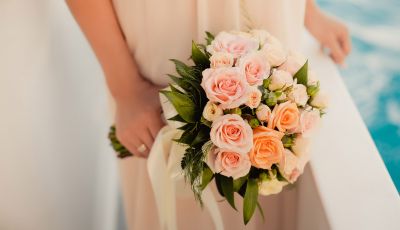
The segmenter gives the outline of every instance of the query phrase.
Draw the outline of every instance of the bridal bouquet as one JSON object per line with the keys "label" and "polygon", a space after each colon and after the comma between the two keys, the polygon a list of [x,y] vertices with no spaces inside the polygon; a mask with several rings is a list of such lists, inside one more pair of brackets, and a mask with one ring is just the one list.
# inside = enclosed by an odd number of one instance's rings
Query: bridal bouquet
{"label": "bridal bouquet", "polygon": [[326,104],[326,96],[320,91],[319,82],[313,72],[308,69],[308,61],[300,55],[293,52],[286,52],[278,40],[265,31],[253,30],[248,33],[242,32],[221,32],[215,37],[207,32],[206,45],[193,43],[191,58],[194,63],[193,67],[173,59],[179,76],[169,75],[173,82],[167,90],[161,91],[174,106],[178,114],[168,119],[183,123],[180,128],[183,132],[180,138],[175,141],[187,147],[181,164],[186,180],[190,183],[196,197],[201,203],[201,191],[214,179],[219,192],[235,210],[234,192],[243,197],[243,217],[246,225],[258,205],[257,201],[258,195],[267,195],[279,193],[285,185],[294,183],[302,172],[309,159],[308,150],[308,138],[319,122]]}
{"label": "bridal bouquet", "polygon": [[[264,30],[253,30],[249,32],[221,32],[215,37],[206,31],[206,44],[192,43],[191,59],[195,65],[188,65],[178,60],[172,60],[176,67],[177,75],[168,75],[173,82],[168,89],[161,91],[177,111],[177,115],[168,119],[180,123],[181,136],[175,141],[185,146],[185,152],[180,164],[186,180],[190,184],[196,199],[202,203],[201,196],[203,190],[214,180],[218,191],[234,209],[236,209],[234,195],[236,193],[243,197],[243,216],[245,224],[250,220],[257,206],[263,216],[261,207],[258,203],[258,195],[268,195],[280,193],[283,187],[296,181],[309,160],[308,148],[310,136],[317,126],[326,106],[326,96],[320,89],[319,82],[315,75],[308,67],[308,61],[299,54],[285,50],[279,41]],[[117,141],[112,133],[113,147],[124,156],[130,155]]]}

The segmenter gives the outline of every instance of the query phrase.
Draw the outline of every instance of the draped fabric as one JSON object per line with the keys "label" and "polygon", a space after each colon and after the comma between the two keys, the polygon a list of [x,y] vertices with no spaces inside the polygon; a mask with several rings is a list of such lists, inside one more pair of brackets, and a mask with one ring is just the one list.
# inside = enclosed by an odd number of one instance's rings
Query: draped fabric
{"label": "draped fabric", "polygon": [[[174,73],[174,67],[168,60],[172,58],[183,60],[187,60],[190,55],[191,40],[202,42],[206,30],[215,34],[222,30],[246,30],[249,26],[259,29],[265,29],[277,37],[290,49],[298,49],[301,43],[304,17],[305,0],[193,0],[114,0],[114,5],[123,33],[143,76],[158,85],[166,85],[169,80],[165,73]],[[146,160],[137,158],[130,158],[119,161],[125,212],[129,229],[161,229],[154,194],[163,193],[162,187],[153,192],[148,173]],[[239,212],[232,209],[227,202],[218,202],[219,209],[221,213],[225,229],[295,229],[296,219],[296,189],[288,189],[280,194],[268,197],[261,197],[260,202],[265,211],[265,222],[257,212],[250,223],[245,227],[243,223],[241,211],[242,206],[241,198],[236,197]],[[176,191],[176,212],[178,229],[214,229],[214,225],[207,209],[202,210],[191,194],[189,186],[178,184]],[[215,191],[215,187],[211,187],[217,200],[224,200]]]}

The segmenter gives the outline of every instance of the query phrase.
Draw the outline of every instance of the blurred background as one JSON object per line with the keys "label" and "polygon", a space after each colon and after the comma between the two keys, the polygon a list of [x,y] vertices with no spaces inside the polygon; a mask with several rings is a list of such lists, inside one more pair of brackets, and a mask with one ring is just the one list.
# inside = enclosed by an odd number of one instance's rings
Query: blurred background
{"label": "blurred background", "polygon": [[[30,1],[22,0],[0,0],[0,141],[0,230],[11,230],[27,229],[54,230],[123,229],[118,202],[118,187],[115,158],[108,144],[106,137],[111,120],[107,108],[107,98],[105,85],[99,65],[63,1],[41,0]],[[341,69],[344,80],[373,138],[399,191],[400,188],[400,14],[400,2],[396,0],[371,1],[367,0],[317,0],[322,8],[346,21],[352,33],[353,51],[347,62],[347,68]]]}
{"label": "blurred background", "polygon": [[351,95],[364,120],[398,190],[400,190],[400,13],[400,1],[396,0],[383,0],[378,2],[367,0],[318,0],[319,5],[325,10],[346,22],[351,32],[353,48],[351,54],[346,63],[348,67],[340,69],[341,73]]}

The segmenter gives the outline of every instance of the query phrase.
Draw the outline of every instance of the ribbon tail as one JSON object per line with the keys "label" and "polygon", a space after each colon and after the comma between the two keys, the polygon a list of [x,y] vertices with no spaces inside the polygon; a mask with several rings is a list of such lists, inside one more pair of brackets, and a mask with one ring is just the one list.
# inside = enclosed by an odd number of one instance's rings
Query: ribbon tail
{"label": "ribbon tail", "polygon": [[154,195],[161,229],[175,230],[177,229],[176,216],[176,206],[175,183],[169,175],[167,165],[167,159],[175,133],[169,126],[166,126],[161,129],[156,138],[148,158],[147,165],[148,172]]}

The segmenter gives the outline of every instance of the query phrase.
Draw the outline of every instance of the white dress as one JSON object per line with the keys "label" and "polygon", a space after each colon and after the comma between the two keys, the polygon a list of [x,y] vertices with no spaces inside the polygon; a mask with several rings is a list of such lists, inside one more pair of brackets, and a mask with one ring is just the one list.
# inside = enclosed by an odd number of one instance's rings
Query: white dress
{"label": "white dress", "polygon": [[[155,84],[166,85],[169,80],[166,73],[174,73],[174,66],[168,59],[188,60],[192,39],[203,43],[204,31],[209,31],[215,34],[222,30],[245,29],[249,26],[253,28],[265,29],[280,39],[288,48],[296,49],[300,46],[303,29],[304,20],[305,0],[114,0],[114,7],[127,42],[143,75]],[[120,167],[123,197],[127,222],[129,229],[160,229],[153,193],[150,184],[146,167],[146,160],[134,158],[120,160]],[[218,202],[222,216],[225,229],[294,229],[296,222],[296,188],[274,196],[259,198],[266,216],[265,223],[257,211],[250,223],[245,227],[242,219],[240,199],[236,199],[239,212],[234,211],[226,202]],[[213,229],[214,225],[207,211],[201,209],[191,196],[177,198],[177,207],[178,229]],[[217,200],[223,200],[219,196]]]}

